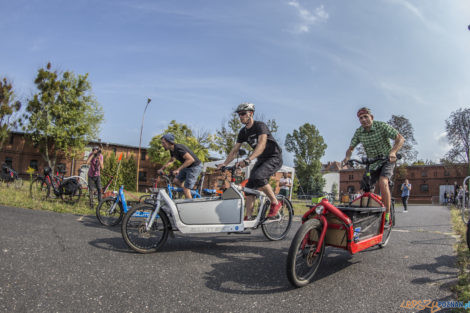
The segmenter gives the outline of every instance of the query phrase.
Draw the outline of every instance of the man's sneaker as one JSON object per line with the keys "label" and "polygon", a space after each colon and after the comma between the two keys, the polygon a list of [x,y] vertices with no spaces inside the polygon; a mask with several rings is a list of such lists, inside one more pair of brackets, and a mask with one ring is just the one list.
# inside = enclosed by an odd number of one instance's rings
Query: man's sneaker
{"label": "man's sneaker", "polygon": [[403,212],[406,213],[409,211],[406,209],[404,209]]}
{"label": "man's sneaker", "polygon": [[280,201],[278,201],[278,204],[271,204],[269,213],[267,217],[273,217],[277,215],[279,211],[282,206],[282,202]]}

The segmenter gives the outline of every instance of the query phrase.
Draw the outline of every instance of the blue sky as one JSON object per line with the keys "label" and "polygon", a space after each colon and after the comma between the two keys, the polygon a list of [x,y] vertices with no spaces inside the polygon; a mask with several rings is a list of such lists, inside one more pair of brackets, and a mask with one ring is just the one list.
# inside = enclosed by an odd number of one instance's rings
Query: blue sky
{"label": "blue sky", "polygon": [[[275,118],[280,127],[278,137],[284,139],[285,135],[307,122],[316,125],[328,145],[323,161],[342,159],[354,131],[360,125],[354,113],[364,104],[372,109],[376,120],[388,120],[393,114],[406,116],[414,126],[419,158],[437,161],[448,149],[445,137],[445,119],[456,109],[470,106],[470,8],[469,1],[356,0],[330,1],[283,0],[231,1],[150,1],[102,0],[98,1],[0,0],[1,21],[0,75],[12,80],[18,93],[24,101],[35,92],[33,81],[38,69],[51,61],[54,68],[89,74],[95,96],[104,109],[105,118],[100,135],[103,141],[138,145],[140,124],[147,97],[152,99],[146,115],[142,142],[146,145],[154,135],[162,132],[173,119],[199,130],[216,131],[238,103],[250,100],[267,119]],[[286,157],[286,164],[292,165],[292,157]]]}

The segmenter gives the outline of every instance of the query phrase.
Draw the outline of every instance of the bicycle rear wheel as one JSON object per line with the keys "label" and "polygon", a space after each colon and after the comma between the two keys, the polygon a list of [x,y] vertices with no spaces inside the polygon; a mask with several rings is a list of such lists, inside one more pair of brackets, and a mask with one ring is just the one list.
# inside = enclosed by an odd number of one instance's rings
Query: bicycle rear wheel
{"label": "bicycle rear wheel", "polygon": [[321,263],[325,250],[325,245],[324,240],[318,253],[314,254],[318,246],[318,241],[322,231],[322,225],[320,221],[316,219],[309,219],[298,230],[292,242],[288,253],[287,264],[287,274],[289,282],[296,287],[302,287],[312,282],[315,275]]}
{"label": "bicycle rear wheel", "polygon": [[123,209],[121,201],[117,201],[116,197],[107,197],[100,202],[96,208],[96,216],[98,220],[102,225],[107,226],[113,226],[118,225],[122,221],[124,213],[123,214]]}
{"label": "bicycle rear wheel", "polygon": [[32,181],[30,185],[30,195],[32,199],[37,200],[44,200],[48,198],[50,193],[50,187],[44,179],[40,177],[38,177]]}
{"label": "bicycle rear wheel", "polygon": [[82,190],[81,188],[77,188],[73,193],[67,194],[63,193],[63,190],[61,190],[60,196],[61,198],[65,203],[72,204],[78,203],[79,199],[80,200],[82,192]]}
{"label": "bicycle rear wheel", "polygon": [[[269,219],[265,219],[261,226],[263,233],[268,239],[273,241],[280,240],[284,239],[287,235],[290,229],[292,224],[293,210],[292,206],[289,200],[288,200],[283,197],[278,197],[278,201],[282,201],[282,206],[277,216],[273,218]],[[269,202],[267,202],[266,205],[267,206],[264,210],[264,215],[268,214]]]}
{"label": "bicycle rear wheel", "polygon": [[123,238],[128,246],[132,249],[140,253],[148,253],[155,252],[162,247],[168,238],[170,223],[166,214],[162,209],[161,209],[150,230],[147,231],[146,226],[151,215],[155,211],[155,206],[144,203],[136,206],[129,210],[124,217],[121,229]]}

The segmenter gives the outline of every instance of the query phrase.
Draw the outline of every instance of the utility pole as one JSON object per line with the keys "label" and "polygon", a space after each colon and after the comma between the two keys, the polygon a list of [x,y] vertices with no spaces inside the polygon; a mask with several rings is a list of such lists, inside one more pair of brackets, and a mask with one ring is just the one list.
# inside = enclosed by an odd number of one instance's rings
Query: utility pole
{"label": "utility pole", "polygon": [[144,123],[144,119],[145,113],[149,104],[151,101],[151,99],[149,97],[147,100],[147,103],[144,110],[142,120],[140,133],[139,146],[138,154],[137,158],[137,162],[136,189],[137,193],[139,190],[139,178],[140,162],[141,146],[143,127]]}

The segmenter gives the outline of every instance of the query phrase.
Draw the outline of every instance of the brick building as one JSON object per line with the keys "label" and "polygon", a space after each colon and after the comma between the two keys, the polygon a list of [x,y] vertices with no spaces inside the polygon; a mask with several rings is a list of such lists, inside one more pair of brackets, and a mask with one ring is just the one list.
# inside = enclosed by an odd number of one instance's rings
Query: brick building
{"label": "brick building", "polygon": [[[467,174],[467,164],[461,164],[449,165],[437,164],[435,165],[415,165],[406,167],[406,170],[400,171],[396,169],[395,174],[393,179],[394,185],[392,192],[392,196],[399,199],[401,195],[400,187],[406,177],[412,185],[412,189],[409,200],[410,203],[438,203],[442,202],[444,191],[454,191],[454,185],[461,185]],[[364,169],[345,169],[340,171],[340,193],[344,195],[358,192],[360,188],[360,183],[363,177]]]}
{"label": "brick building", "polygon": [[[34,168],[37,172],[41,173],[47,164],[39,152],[39,148],[35,147],[31,141],[21,132],[12,132],[9,139],[5,142],[4,146],[0,151],[0,163],[4,162],[17,171],[21,177],[25,178],[29,177],[26,171],[29,167]],[[118,155],[122,152],[124,157],[128,158],[132,155],[135,159],[138,154],[138,147],[126,145],[101,142],[90,142],[86,147],[82,157],[74,159],[68,159],[63,155],[59,155],[56,162],[56,166],[60,165],[65,167],[67,175],[79,175],[79,170],[81,166],[85,164],[92,147],[96,145],[101,146],[103,155],[111,153]],[[141,155],[139,177],[139,189],[144,190],[152,185],[152,178],[155,178],[158,167],[150,162],[146,148],[141,148]]]}

